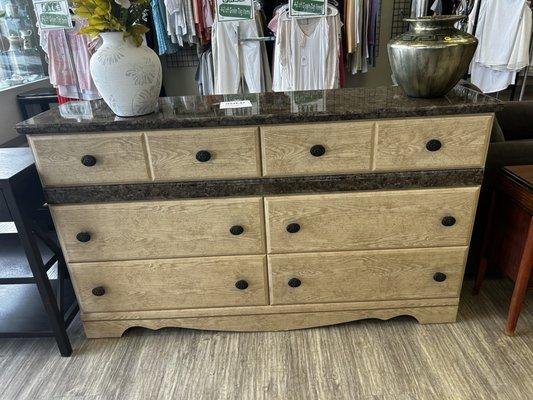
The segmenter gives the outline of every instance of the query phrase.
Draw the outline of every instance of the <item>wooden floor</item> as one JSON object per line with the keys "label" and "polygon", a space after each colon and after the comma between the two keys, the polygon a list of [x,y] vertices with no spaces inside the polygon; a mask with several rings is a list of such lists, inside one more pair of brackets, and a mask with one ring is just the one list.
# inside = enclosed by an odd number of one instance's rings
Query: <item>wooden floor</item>
{"label": "wooden floor", "polygon": [[41,399],[45,400],[172,399],[257,399],[310,400],[370,399],[374,400],[465,399],[533,399],[533,295],[529,294],[514,338],[506,337],[502,330],[512,287],[509,281],[487,281],[480,295],[474,298],[470,293],[471,282],[465,284],[458,323],[443,325],[420,325],[407,317],[387,321],[367,320],[332,327],[279,333],[222,333],[175,329],[166,329],[155,332],[142,329],[129,330],[122,339],[85,340],[78,321],[71,330],[74,352],[72,358],[61,358],[52,339],[0,339],[0,400]]}

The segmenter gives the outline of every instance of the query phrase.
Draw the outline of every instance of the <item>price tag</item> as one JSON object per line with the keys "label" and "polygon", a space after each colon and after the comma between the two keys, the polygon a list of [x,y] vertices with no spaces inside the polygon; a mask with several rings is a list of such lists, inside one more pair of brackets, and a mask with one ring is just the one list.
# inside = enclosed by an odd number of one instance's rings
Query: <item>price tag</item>
{"label": "price tag", "polygon": [[292,17],[301,17],[318,16],[322,16],[326,15],[327,5],[327,0],[290,0],[289,15]]}
{"label": "price tag", "polygon": [[253,20],[255,15],[254,11],[253,0],[217,0],[216,2],[217,8],[216,7],[217,22],[235,21],[248,20]]}
{"label": "price tag", "polygon": [[233,101],[229,101],[221,102],[220,105],[220,109],[226,109],[247,108],[251,108],[252,104],[250,100],[237,100]]}
{"label": "price tag", "polygon": [[34,6],[37,19],[40,29],[44,30],[57,29],[68,29],[73,27],[71,17],[67,0],[42,0],[40,1],[35,1]]}

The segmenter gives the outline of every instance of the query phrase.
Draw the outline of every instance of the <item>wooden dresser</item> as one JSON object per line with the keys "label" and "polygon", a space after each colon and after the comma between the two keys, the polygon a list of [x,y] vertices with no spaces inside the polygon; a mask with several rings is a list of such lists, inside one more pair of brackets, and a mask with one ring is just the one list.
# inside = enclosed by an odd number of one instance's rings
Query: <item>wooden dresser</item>
{"label": "wooden dresser", "polygon": [[[327,102],[333,97],[358,95],[362,89],[324,92],[326,108],[317,112],[273,111],[263,104],[268,100],[285,101],[280,93],[254,97],[260,107],[235,115],[220,114],[216,98],[190,98],[203,104],[197,116],[180,111],[180,106],[162,98],[160,114],[129,120],[114,120],[103,106],[103,115],[81,122],[62,120],[54,110],[18,126],[19,132],[27,134],[51,209],[79,301],[86,334],[91,338],[120,336],[128,327],[139,326],[150,328],[173,327],[238,331],[285,330],[334,324],[364,318],[386,319],[401,315],[414,316],[420,323],[453,322],[456,317],[464,269],[496,102],[481,95],[474,100],[467,89],[459,88],[448,100],[416,100],[404,98],[397,89],[388,88],[403,106],[386,113],[392,118],[375,118],[378,107],[384,115],[386,110],[380,102],[363,111],[361,102],[350,97],[351,113]],[[92,104],[95,114],[102,104]],[[410,116],[414,108],[420,116]]]}

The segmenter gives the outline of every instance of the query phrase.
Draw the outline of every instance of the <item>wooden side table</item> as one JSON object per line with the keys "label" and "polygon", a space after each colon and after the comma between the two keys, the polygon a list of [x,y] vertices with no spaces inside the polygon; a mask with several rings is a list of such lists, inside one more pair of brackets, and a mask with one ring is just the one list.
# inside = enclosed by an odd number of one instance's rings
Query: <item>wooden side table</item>
{"label": "wooden side table", "polygon": [[504,274],[514,280],[515,284],[511,300],[505,331],[509,335],[514,335],[518,319],[524,300],[533,266],[533,165],[526,165],[522,166],[509,166],[502,168],[492,196],[491,205],[483,244],[480,264],[474,288],[474,293],[478,293],[485,275],[488,263],[494,263],[501,269]]}
{"label": "wooden side table", "polygon": [[[43,208],[44,200],[42,189],[31,152],[29,148],[0,148],[0,222],[12,221],[12,230],[0,229],[0,236],[9,235],[6,247],[3,240],[0,249],[0,261],[7,260],[0,264],[0,337],[30,337],[51,336],[55,337],[61,356],[68,356],[73,352],[66,329],[79,310],[71,289],[67,288],[68,272],[60,247],[55,240],[36,223],[35,213]],[[47,272],[57,265],[57,279],[51,280]],[[46,316],[37,315],[40,301],[43,305]],[[37,288],[37,291],[21,290],[21,286]]]}

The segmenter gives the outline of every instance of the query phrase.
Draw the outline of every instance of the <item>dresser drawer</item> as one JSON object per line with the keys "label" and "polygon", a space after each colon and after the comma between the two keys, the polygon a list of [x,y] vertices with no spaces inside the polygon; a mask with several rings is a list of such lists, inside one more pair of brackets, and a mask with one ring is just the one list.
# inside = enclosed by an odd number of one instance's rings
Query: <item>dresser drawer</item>
{"label": "dresser drawer", "polygon": [[230,128],[191,130],[165,131],[157,131],[147,133],[155,180],[159,181],[174,180],[190,180],[236,178],[257,177],[261,176],[258,127],[235,127]]}
{"label": "dresser drawer", "polygon": [[428,298],[447,298],[459,296],[467,252],[467,247],[455,247],[451,248],[413,249],[321,253],[269,255],[271,291],[271,304],[288,304],[346,302],[413,299]]}
{"label": "dresser drawer", "polygon": [[339,123],[269,126],[261,127],[261,133],[263,160],[263,174],[267,176],[282,176],[316,174],[324,174],[347,173],[370,170],[371,164],[371,150],[373,122],[337,122]]}
{"label": "dresser drawer", "polygon": [[264,305],[268,303],[265,256],[241,256],[239,257],[217,257],[109,262],[95,263],[71,263],[69,268],[83,312],[105,312],[218,307]]}
{"label": "dresser drawer", "polygon": [[380,171],[436,169],[467,167],[483,167],[485,160],[493,118],[490,114],[471,116],[394,120],[381,120],[377,122],[377,146],[375,160],[375,170]]}
{"label": "dresser drawer", "polygon": [[266,198],[268,247],[269,253],[278,253],[316,251],[414,247],[459,246],[468,245],[479,191],[477,187],[465,188],[413,190],[378,192],[366,192],[301,196],[290,196]]}
{"label": "dresser drawer", "polygon": [[28,137],[35,157],[38,171],[44,186],[88,185],[150,181],[150,176],[141,133],[101,133],[99,134],[67,135],[42,136],[38,135]]}
{"label": "dresser drawer", "polygon": [[50,206],[67,260],[71,262],[123,260],[224,255],[260,254],[265,252],[263,233],[264,233],[262,199],[258,198],[234,199],[137,202],[78,205],[64,205]]}

